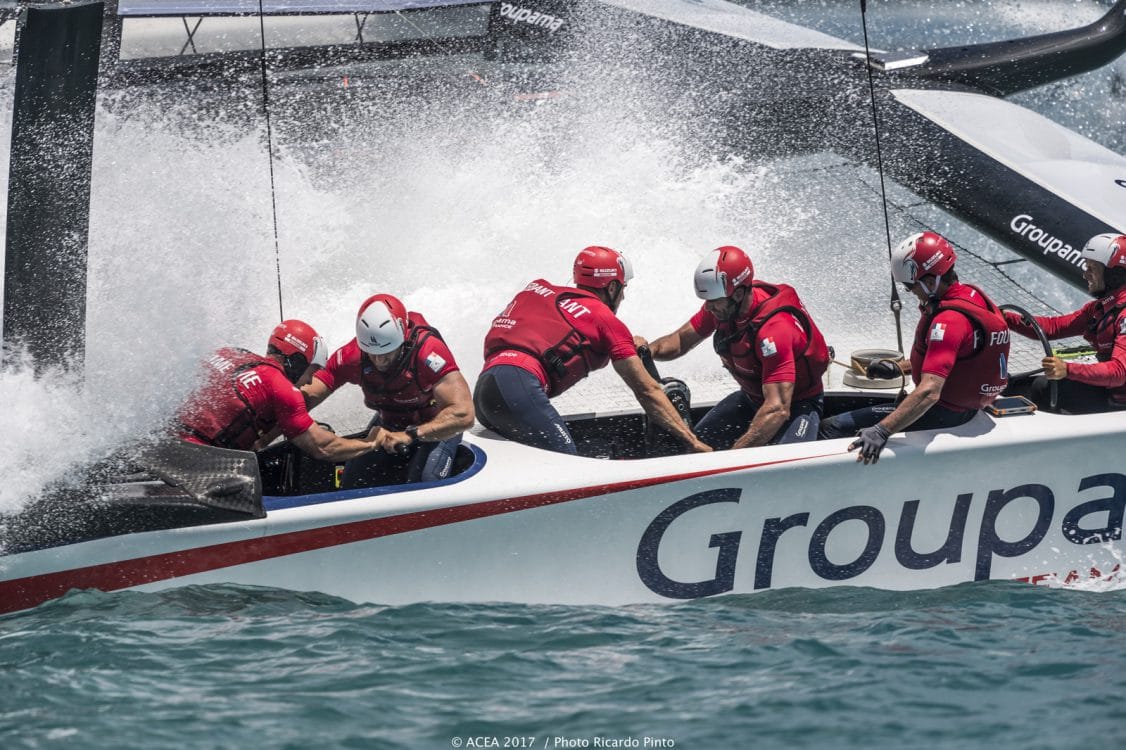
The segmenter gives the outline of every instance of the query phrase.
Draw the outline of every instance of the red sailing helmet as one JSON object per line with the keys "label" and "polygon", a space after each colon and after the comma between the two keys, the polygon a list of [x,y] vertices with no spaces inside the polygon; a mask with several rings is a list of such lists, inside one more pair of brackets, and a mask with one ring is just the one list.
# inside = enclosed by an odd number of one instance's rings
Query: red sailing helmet
{"label": "red sailing helmet", "polygon": [[1126,235],[1111,233],[1104,233],[1092,237],[1081,251],[1081,256],[1086,260],[1092,260],[1103,264],[1107,269],[1120,268],[1126,268]]}
{"label": "red sailing helmet", "polygon": [[742,287],[751,287],[754,277],[753,265],[748,255],[741,249],[735,246],[722,246],[706,255],[696,269],[694,282],[696,293],[699,298],[705,300],[716,300],[733,296],[736,289]]}
{"label": "red sailing helmet", "polygon": [[601,289],[608,286],[611,281],[619,281],[624,288],[633,277],[632,265],[622,254],[610,248],[598,246],[591,246],[580,251],[575,260],[573,270],[574,285]]}
{"label": "red sailing helmet", "polygon": [[946,239],[934,232],[928,231],[914,234],[902,241],[892,253],[891,264],[891,272],[895,281],[909,285],[915,284],[920,278],[931,275],[941,276],[954,267],[956,259],[954,248]]}
{"label": "red sailing helmet", "polygon": [[268,340],[268,348],[278,351],[284,358],[284,369],[291,380],[296,380],[310,364],[322,367],[327,363],[327,348],[324,341],[310,325],[301,320],[291,319],[282,322],[274,328]]}
{"label": "red sailing helmet", "polygon": [[407,312],[402,302],[394,296],[383,294],[370,296],[360,307],[356,322],[356,338],[360,349],[369,354],[387,354],[396,350],[404,343],[407,326]]}

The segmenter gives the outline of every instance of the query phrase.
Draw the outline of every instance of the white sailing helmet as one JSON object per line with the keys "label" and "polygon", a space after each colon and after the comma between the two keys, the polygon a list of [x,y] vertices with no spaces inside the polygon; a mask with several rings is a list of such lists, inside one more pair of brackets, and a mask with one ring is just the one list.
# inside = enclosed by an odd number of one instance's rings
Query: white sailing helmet
{"label": "white sailing helmet", "polygon": [[401,301],[391,295],[379,294],[368,298],[361,306],[356,322],[356,336],[358,345],[361,350],[369,354],[387,354],[395,351],[404,344],[407,313]]}
{"label": "white sailing helmet", "polygon": [[1092,237],[1082,249],[1081,254],[1084,260],[1092,260],[1100,263],[1108,269],[1126,267],[1126,235],[1114,233],[1104,233]]}
{"label": "white sailing helmet", "polygon": [[751,287],[754,279],[753,265],[748,255],[740,248],[728,245],[720,247],[707,254],[698,265],[694,274],[694,287],[698,298],[708,301],[732,297],[739,287]]}

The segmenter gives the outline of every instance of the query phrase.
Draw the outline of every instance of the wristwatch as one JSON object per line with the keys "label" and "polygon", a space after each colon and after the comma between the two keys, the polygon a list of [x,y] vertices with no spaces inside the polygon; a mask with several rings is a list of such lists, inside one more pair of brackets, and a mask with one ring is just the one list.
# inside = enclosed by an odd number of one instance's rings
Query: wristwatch
{"label": "wristwatch", "polygon": [[420,441],[418,435],[418,425],[410,425],[405,428],[404,432],[411,438],[411,446]]}

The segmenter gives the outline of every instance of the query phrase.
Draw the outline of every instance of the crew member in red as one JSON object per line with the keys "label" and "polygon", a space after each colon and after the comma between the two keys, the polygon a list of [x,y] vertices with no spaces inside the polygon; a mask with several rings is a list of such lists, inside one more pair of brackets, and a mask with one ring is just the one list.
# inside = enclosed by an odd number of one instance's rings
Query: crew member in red
{"label": "crew member in red", "polygon": [[348,439],[334,434],[318,425],[308,414],[304,398],[295,385],[310,370],[325,364],[325,345],[312,327],[299,320],[286,320],[276,327],[269,338],[266,357],[235,347],[222,348],[204,363],[206,381],[185,402],[178,415],[178,437],[189,442],[240,450],[264,447],[262,438],[280,432],[295,445],[314,458],[326,460],[346,460],[374,451],[375,441]]}
{"label": "crew member in red", "polygon": [[[903,430],[946,429],[966,423],[1003,391],[1007,384],[1010,333],[1001,310],[978,288],[959,281],[955,268],[956,254],[951,244],[937,233],[927,231],[909,236],[892,252],[891,271],[894,280],[916,295],[920,303],[920,316],[908,366],[916,388],[900,403],[867,407],[824,420],[820,433],[823,439],[859,435],[847,450],[859,450],[857,462],[876,463],[890,435]],[[902,368],[888,360],[880,360],[868,368],[869,377],[900,377]]]}
{"label": "crew member in red", "polygon": [[616,373],[625,381],[650,419],[695,452],[710,452],[679,416],[660,385],[647,372],[638,355],[634,337],[616,314],[632,275],[630,263],[619,253],[609,248],[594,246],[581,250],[573,266],[574,287],[557,286],[541,279],[530,282],[492,322],[484,344],[485,363],[473,396],[479,420],[490,429],[514,441],[557,452],[574,454],[578,451],[568,427],[550,401],[595,370],[611,363]]}
{"label": "crew member in red", "polygon": [[652,342],[650,346],[654,359],[669,360],[682,356],[710,336],[724,366],[741,388],[720,401],[697,423],[699,437],[719,449],[744,448],[768,444],[816,440],[823,404],[823,386],[821,380],[830,360],[827,344],[792,286],[755,281],[752,261],[741,248],[725,245],[707,254],[695,270],[695,294],[704,301],[700,309],[679,329]]}
{"label": "crew member in red", "polygon": [[[1041,408],[1049,407],[1048,381],[1059,381],[1058,408],[1065,413],[1083,414],[1126,409],[1126,234],[1106,233],[1091,238],[1081,252],[1085,262],[1084,278],[1094,299],[1072,314],[1034,318],[1049,339],[1082,336],[1095,348],[1096,363],[1066,362],[1055,356],[1045,357],[1042,362],[1045,373],[1032,382],[1029,394]],[[1037,338],[1033,329],[1017,312],[1005,311],[1006,320],[1013,331],[1032,338]]]}
{"label": "crew member in red", "polygon": [[407,462],[407,482],[432,482],[450,476],[463,432],[474,424],[474,412],[469,388],[442,336],[417,312],[408,312],[401,301],[389,294],[376,294],[363,302],[356,317],[356,337],[331,355],[325,368],[318,371],[303,389],[310,410],[347,382],[361,386],[366,406],[376,411],[369,425],[369,439],[375,439],[382,450],[346,463],[342,481],[342,488],[368,487],[380,481],[390,462]]}

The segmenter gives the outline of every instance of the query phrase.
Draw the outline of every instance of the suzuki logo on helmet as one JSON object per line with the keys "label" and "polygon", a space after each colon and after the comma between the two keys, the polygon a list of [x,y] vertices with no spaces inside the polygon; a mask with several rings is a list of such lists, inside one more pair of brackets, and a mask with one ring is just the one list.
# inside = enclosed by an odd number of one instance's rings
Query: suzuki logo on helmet
{"label": "suzuki logo on helmet", "polygon": [[284,340],[299,350],[302,354],[306,353],[308,347],[304,341],[287,332],[284,337]]}
{"label": "suzuki logo on helmet", "polygon": [[929,258],[923,265],[923,271],[929,271],[934,265],[943,260],[944,256],[942,252],[938,251]]}
{"label": "suzuki logo on helmet", "polygon": [[732,287],[736,287],[744,281],[751,273],[751,269],[747,267],[736,277],[732,283]]}

